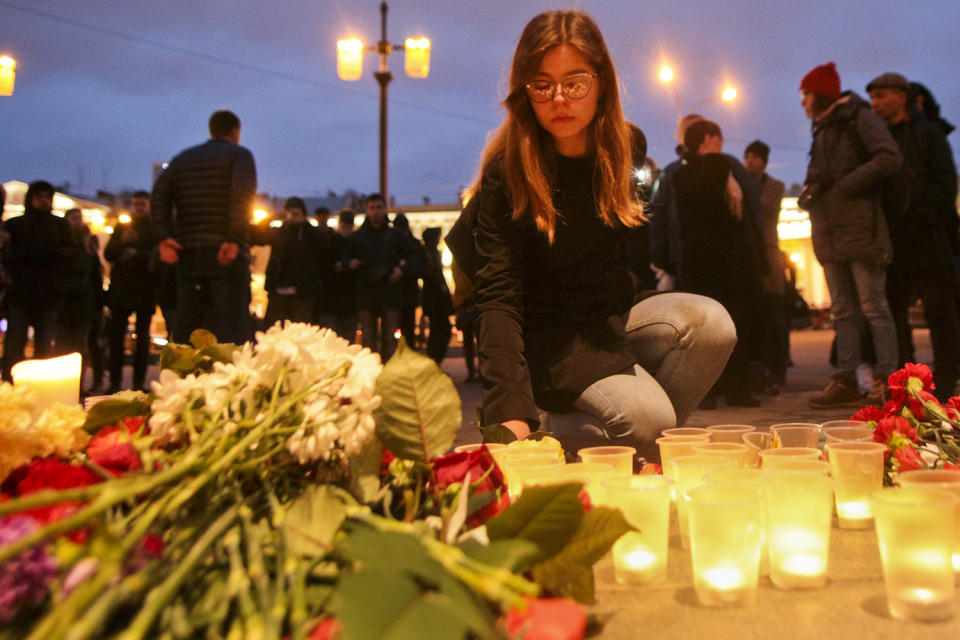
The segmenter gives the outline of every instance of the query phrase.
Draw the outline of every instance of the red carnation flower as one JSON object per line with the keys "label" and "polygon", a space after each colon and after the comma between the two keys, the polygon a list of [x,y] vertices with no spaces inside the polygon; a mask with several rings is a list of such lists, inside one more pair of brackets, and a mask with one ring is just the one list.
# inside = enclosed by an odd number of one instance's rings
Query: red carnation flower
{"label": "red carnation flower", "polygon": [[903,397],[907,394],[906,389],[906,384],[910,378],[918,378],[922,383],[924,391],[931,391],[935,389],[933,382],[933,375],[929,367],[925,364],[911,363],[907,363],[903,368],[891,374],[888,379],[888,384],[891,394],[894,399],[898,399]]}
{"label": "red carnation flower", "polygon": [[137,431],[138,427],[131,430],[129,424],[121,424],[102,428],[90,441],[87,446],[86,453],[91,461],[107,470],[111,474],[118,476],[126,472],[142,468],[142,462],[132,443],[133,435]]}
{"label": "red carnation flower", "polygon": [[850,417],[851,420],[857,420],[867,422],[878,422],[887,416],[886,412],[877,407],[872,405],[868,405],[860,409]]}
{"label": "red carnation flower", "polygon": [[945,462],[942,468],[945,470],[949,470],[960,471],[960,466],[957,465],[949,462]]}
{"label": "red carnation flower", "polygon": [[340,637],[342,630],[342,625],[338,619],[331,617],[327,617],[320,621],[310,634],[309,640],[334,640]]}
{"label": "red carnation flower", "polygon": [[899,434],[905,436],[913,442],[918,442],[919,440],[916,429],[911,426],[909,421],[902,417],[898,416],[893,416],[884,418],[877,423],[877,427],[874,432],[874,441],[882,443],[887,443],[894,434]]}
{"label": "red carnation flower", "polygon": [[894,452],[893,454],[898,464],[899,471],[914,470],[918,470],[926,467],[916,450],[910,446],[904,446]]}
{"label": "red carnation flower", "polygon": [[659,464],[649,462],[645,462],[643,466],[639,472],[640,475],[663,475],[663,470],[661,465]]}
{"label": "red carnation flower", "polygon": [[[91,485],[101,482],[101,478],[87,468],[71,465],[53,458],[34,459],[27,467],[26,473],[17,484],[16,493],[21,496],[45,489],[66,489]],[[22,513],[32,517],[42,525],[65,518],[84,506],[83,502],[62,502],[29,510]],[[79,544],[85,542],[88,533],[86,529],[69,532],[68,537]]]}
{"label": "red carnation flower", "polygon": [[947,407],[948,415],[956,420],[960,419],[960,396],[954,396],[948,399]]}
{"label": "red carnation flower", "polygon": [[380,477],[384,477],[386,476],[391,462],[396,459],[396,456],[388,449],[385,446],[382,451],[381,457],[380,468]]}
{"label": "red carnation flower", "polygon": [[542,599],[528,599],[526,609],[513,608],[506,614],[505,623],[508,637],[512,639],[523,638],[523,640],[580,640],[584,636],[587,618],[583,608],[573,600],[556,598],[546,598]]}

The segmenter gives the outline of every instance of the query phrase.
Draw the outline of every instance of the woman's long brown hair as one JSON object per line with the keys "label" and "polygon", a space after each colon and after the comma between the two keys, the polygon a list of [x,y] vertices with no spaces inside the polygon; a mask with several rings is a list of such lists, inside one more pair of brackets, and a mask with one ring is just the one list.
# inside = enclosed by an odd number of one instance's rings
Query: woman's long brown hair
{"label": "woman's long brown hair", "polygon": [[[529,22],[520,37],[512,63],[509,94],[504,102],[507,112],[505,119],[489,140],[482,155],[481,172],[494,158],[502,157],[504,174],[512,204],[513,219],[520,219],[529,209],[539,230],[553,243],[557,213],[552,197],[556,171],[556,149],[551,135],[540,126],[525,91],[524,84],[535,76],[546,52],[555,46],[568,45],[578,51],[596,70],[598,77],[597,90],[601,92],[595,116],[588,130],[588,143],[597,154],[593,184],[597,213],[609,227],[618,222],[629,227],[639,226],[646,220],[640,204],[633,194],[633,171],[629,129],[622,112],[615,69],[599,28],[590,16],[576,10],[542,12]],[[474,193],[480,189],[479,176],[473,188]]]}

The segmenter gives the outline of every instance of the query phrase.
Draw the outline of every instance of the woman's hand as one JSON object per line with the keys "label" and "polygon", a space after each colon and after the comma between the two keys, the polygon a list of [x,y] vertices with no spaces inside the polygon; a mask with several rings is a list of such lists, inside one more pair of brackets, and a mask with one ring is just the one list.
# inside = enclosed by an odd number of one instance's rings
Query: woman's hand
{"label": "woman's hand", "polygon": [[522,440],[530,435],[531,431],[527,422],[522,419],[511,419],[503,422],[502,424],[513,432],[516,436],[518,440]]}
{"label": "woman's hand", "polygon": [[731,171],[728,175],[725,195],[729,209],[736,220],[741,220],[743,211],[743,192],[733,175]]}

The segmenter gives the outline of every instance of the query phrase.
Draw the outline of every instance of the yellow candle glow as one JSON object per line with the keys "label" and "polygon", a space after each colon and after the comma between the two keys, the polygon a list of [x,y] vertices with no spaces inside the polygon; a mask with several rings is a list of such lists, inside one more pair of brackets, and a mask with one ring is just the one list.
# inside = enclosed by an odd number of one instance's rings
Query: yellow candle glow
{"label": "yellow candle glow", "polygon": [[49,407],[55,403],[71,406],[79,403],[79,396],[82,359],[78,352],[54,358],[22,361],[12,366],[11,373],[15,385],[27,385],[37,394],[37,406],[42,409]]}
{"label": "yellow candle glow", "polygon": [[739,569],[731,567],[723,567],[703,570],[703,578],[705,582],[715,589],[722,591],[728,591],[742,588],[745,584],[744,572]]}
{"label": "yellow candle glow", "polygon": [[647,569],[657,562],[657,555],[647,549],[640,547],[626,552],[622,554],[623,563],[630,569],[634,570]]}
{"label": "yellow candle glow", "polygon": [[832,470],[832,476],[836,482],[836,503],[839,527],[851,529],[869,528],[872,524],[873,516],[869,498],[871,493],[880,489],[883,482],[883,456],[887,448],[884,444],[873,442],[850,441],[828,442],[826,448]]}
{"label": "yellow candle glow", "polygon": [[867,502],[856,501],[838,502],[837,507],[838,519],[846,524],[841,528],[862,528],[869,527],[869,522],[872,518],[871,510]]}
{"label": "yellow candle glow", "polygon": [[806,472],[788,471],[770,472],[766,489],[766,499],[771,580],[778,588],[791,589],[819,588],[826,584],[833,501],[833,482],[823,475]]}
{"label": "yellow candle glow", "polygon": [[[908,487],[930,488],[931,487],[943,489],[951,492],[960,498],[960,471],[952,470],[938,469],[934,470],[925,470],[905,471],[897,474],[897,481],[900,485]],[[960,502],[957,511],[955,541],[951,561],[958,580],[960,580]]]}
{"label": "yellow candle glow", "polygon": [[652,475],[624,476],[613,475],[603,482],[609,505],[620,509],[627,521],[638,529],[622,536],[613,546],[613,555],[616,581],[622,584],[648,584],[666,579],[669,523],[669,490],[673,482],[661,476]]}

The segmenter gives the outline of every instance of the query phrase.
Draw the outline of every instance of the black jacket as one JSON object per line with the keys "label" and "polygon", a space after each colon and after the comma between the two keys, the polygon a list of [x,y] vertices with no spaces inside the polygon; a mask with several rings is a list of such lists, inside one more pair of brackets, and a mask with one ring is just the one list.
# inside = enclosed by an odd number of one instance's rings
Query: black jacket
{"label": "black jacket", "polygon": [[892,253],[889,234],[881,206],[880,195],[882,181],[894,174],[901,167],[901,155],[885,124],[859,96],[848,91],[821,117],[813,123],[813,140],[804,192],[811,196],[807,207],[810,212],[813,245],[816,256],[821,263],[836,261],[853,261],[881,264],[889,263]]}
{"label": "black jacket", "polygon": [[941,127],[912,110],[909,119],[888,128],[898,145],[904,161],[902,169],[885,184],[883,201],[894,249],[894,258],[892,268],[900,270],[949,266],[958,249],[956,200],[957,196],[957,172],[950,146]]}
{"label": "black jacket", "polygon": [[148,219],[134,218],[129,226],[121,226],[116,229],[104,249],[104,257],[110,265],[110,285],[107,297],[107,304],[111,307],[123,309],[143,310],[152,312],[156,304],[156,277],[151,269],[151,258],[154,244]]}
{"label": "black jacket", "polygon": [[325,261],[331,253],[330,238],[311,224],[305,222],[299,225],[285,224],[277,228],[252,228],[252,244],[268,245],[272,248],[265,274],[265,290],[272,293],[279,287],[295,287],[298,295],[315,295],[321,291]]}
{"label": "black jacket", "polygon": [[217,249],[225,242],[237,243],[245,254],[251,207],[257,184],[256,171],[253,157],[249,150],[224,139],[211,139],[205,143],[185,150],[176,156],[158,178],[151,197],[151,218],[154,239],[158,242],[167,238],[174,238],[186,249],[202,248]]}
{"label": "black jacket", "polygon": [[68,221],[47,211],[35,210],[28,208],[23,215],[7,220],[4,224],[4,230],[11,236],[4,251],[5,265],[11,282],[7,291],[6,304],[40,310],[55,310],[59,308],[66,293],[70,277],[68,271],[72,259],[80,252],[80,247],[73,241]]}
{"label": "black jacket", "polygon": [[403,301],[403,292],[400,282],[392,283],[388,281],[396,266],[406,273],[419,273],[422,268],[422,258],[408,240],[408,234],[402,230],[394,228],[386,224],[379,228],[374,228],[367,219],[347,240],[341,262],[343,269],[349,270],[349,263],[354,259],[359,259],[360,265],[356,272],[356,305],[358,309],[376,309],[383,308],[400,309]]}
{"label": "black jacket", "polygon": [[498,161],[484,169],[476,206],[476,245],[478,260],[476,287],[480,365],[483,381],[483,419],[488,425],[510,419],[524,419],[538,425],[537,407],[554,411],[568,410],[586,387],[600,379],[626,370],[637,363],[625,334],[625,317],[635,300],[638,278],[624,266],[622,244],[629,239],[625,229],[606,227],[596,213],[592,189],[594,156],[579,158],[559,158],[555,204],[559,213],[553,246],[528,216],[514,221],[508,191]]}

